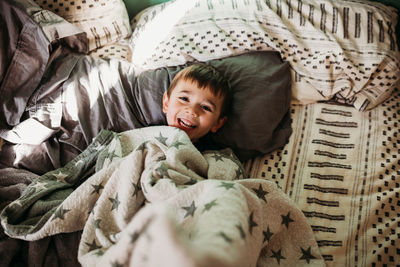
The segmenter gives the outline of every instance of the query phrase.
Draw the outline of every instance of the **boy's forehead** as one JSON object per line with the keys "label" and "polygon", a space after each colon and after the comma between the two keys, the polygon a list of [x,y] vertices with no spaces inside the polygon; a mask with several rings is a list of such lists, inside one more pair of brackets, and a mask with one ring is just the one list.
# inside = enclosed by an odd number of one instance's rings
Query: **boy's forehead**
{"label": "boy's forehead", "polygon": [[219,94],[217,96],[209,86],[201,87],[194,81],[187,81],[189,82],[185,82],[181,83],[179,82],[174,90],[177,93],[193,94],[197,91],[201,91],[205,93],[207,95],[206,98],[207,101],[216,106],[218,105],[222,105],[222,103],[224,99],[224,97]]}
{"label": "boy's forehead", "polygon": [[186,79],[182,79],[177,83],[177,87],[182,87],[179,89],[184,90],[185,88],[189,89],[206,91],[211,93],[215,98],[224,98],[220,91],[214,90],[208,85],[204,86],[200,86],[199,82],[194,79],[190,78],[184,78]]}

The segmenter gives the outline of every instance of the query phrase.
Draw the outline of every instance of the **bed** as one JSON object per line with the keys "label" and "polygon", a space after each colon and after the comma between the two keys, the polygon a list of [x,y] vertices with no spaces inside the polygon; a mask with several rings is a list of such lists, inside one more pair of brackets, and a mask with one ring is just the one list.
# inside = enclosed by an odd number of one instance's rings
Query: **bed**
{"label": "bed", "polygon": [[[400,7],[396,1],[261,0],[143,1],[77,1],[7,0],[1,2],[0,129],[1,144],[0,159],[0,266],[322,266],[400,266],[400,184],[400,65],[398,16]],[[200,153],[183,132],[166,126],[161,107],[161,96],[178,70],[198,61],[214,66],[228,78],[233,90],[233,107],[227,124],[211,139],[227,149]]]}

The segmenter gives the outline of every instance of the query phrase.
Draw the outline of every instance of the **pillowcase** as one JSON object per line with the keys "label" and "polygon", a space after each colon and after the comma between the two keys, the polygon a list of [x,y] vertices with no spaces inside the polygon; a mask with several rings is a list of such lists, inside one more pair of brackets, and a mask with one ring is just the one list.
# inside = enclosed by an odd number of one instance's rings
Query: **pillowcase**
{"label": "pillowcase", "polygon": [[[227,123],[216,133],[211,135],[212,140],[217,144],[223,147],[230,147],[242,162],[256,156],[268,153],[286,144],[292,131],[289,111],[291,96],[291,78],[289,64],[281,60],[279,53],[270,51],[254,52],[221,59],[217,59],[205,62],[220,71],[230,82],[233,92],[232,110],[229,114]],[[135,104],[142,113],[142,118],[146,125],[153,125],[166,124],[166,118],[162,111],[162,97],[173,78],[180,70],[193,63],[171,67],[165,67],[141,73],[137,78],[133,93]]]}
{"label": "pillowcase", "polygon": [[131,35],[132,32],[128,15],[124,2],[121,0],[115,0],[111,1],[107,0],[78,0],[70,1],[48,0],[34,0],[40,7],[51,11],[62,17],[82,30],[86,33],[89,41],[89,51],[92,51],[104,46],[115,42]]}
{"label": "pillowcase", "polygon": [[167,2],[171,0],[124,0],[128,14],[130,19],[132,19],[140,12],[148,7]]}

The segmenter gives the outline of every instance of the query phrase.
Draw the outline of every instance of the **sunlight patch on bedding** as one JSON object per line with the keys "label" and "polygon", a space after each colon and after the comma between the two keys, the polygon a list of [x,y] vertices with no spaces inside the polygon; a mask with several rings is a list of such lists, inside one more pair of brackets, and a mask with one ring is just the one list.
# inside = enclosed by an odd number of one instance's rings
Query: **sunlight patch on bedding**
{"label": "sunlight patch on bedding", "polygon": [[1,136],[3,139],[16,144],[23,144],[38,145],[47,140],[54,134],[55,134],[56,130],[47,127],[38,121],[33,118],[30,118],[26,120],[13,127],[13,129],[3,132]]}
{"label": "sunlight patch on bedding", "polygon": [[[80,115],[78,114],[84,110],[88,111],[97,106],[99,106],[99,102],[103,102],[111,92],[120,82],[120,71],[129,71],[125,64],[121,66],[121,62],[116,59],[111,59],[107,60],[96,58],[87,57],[78,63],[74,72],[68,80],[68,81],[64,86],[62,101],[68,111],[70,117],[74,120],[79,120]],[[87,106],[79,106],[83,99],[84,99]]]}
{"label": "sunlight patch on bedding", "polygon": [[178,0],[165,7],[165,9],[161,12],[150,22],[146,26],[145,32],[141,33],[141,37],[135,41],[135,45],[133,49],[132,56],[132,60],[135,64],[140,65],[149,57],[150,57],[156,47],[168,34],[172,29],[175,24],[184,16],[187,11],[195,5],[197,1],[193,0]]}
{"label": "sunlight patch on bedding", "polygon": [[[87,87],[86,93],[87,92],[90,103],[91,110],[94,106],[99,104],[98,101],[103,101],[113,88],[120,82],[119,78],[120,74],[118,70],[118,66],[113,64],[117,62],[113,60],[109,60],[102,62],[97,62],[96,67],[92,67],[89,72],[87,77],[85,77],[84,85],[85,83]],[[80,82],[82,85],[82,80]]]}

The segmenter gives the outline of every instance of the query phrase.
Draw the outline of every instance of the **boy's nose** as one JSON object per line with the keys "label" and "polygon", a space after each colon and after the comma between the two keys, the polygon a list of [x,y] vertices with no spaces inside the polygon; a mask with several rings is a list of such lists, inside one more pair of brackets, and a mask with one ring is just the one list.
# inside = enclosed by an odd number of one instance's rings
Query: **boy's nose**
{"label": "boy's nose", "polygon": [[188,106],[185,110],[186,113],[194,117],[197,117],[198,113],[197,108],[194,106]]}

